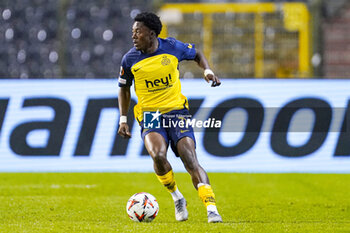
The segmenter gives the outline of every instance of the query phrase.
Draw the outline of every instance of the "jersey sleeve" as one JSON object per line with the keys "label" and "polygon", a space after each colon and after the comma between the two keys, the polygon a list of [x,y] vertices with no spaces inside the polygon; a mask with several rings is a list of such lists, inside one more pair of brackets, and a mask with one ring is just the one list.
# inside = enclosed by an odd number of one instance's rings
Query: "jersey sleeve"
{"label": "jersey sleeve", "polygon": [[118,79],[119,87],[131,86],[134,78],[133,74],[132,74],[130,66],[128,66],[126,57],[125,55],[122,59],[120,70],[119,78]]}
{"label": "jersey sleeve", "polygon": [[194,60],[196,54],[195,45],[190,43],[184,43],[180,41],[176,40],[175,43],[175,45],[176,49],[180,51],[179,61],[186,60]]}

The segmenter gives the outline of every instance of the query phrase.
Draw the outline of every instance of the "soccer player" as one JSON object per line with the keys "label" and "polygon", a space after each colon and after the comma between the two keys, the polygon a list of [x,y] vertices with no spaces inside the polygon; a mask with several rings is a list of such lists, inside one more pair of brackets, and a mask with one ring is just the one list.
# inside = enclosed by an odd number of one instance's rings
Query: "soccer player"
{"label": "soccer player", "polygon": [[223,222],[216,206],[215,196],[210,184],[207,174],[198,162],[195,149],[195,139],[192,126],[185,129],[178,127],[171,127],[149,128],[144,125],[144,115],[146,111],[152,110],[154,119],[158,117],[164,118],[173,116],[172,121],[180,121],[189,115],[187,98],[181,94],[178,65],[181,60],[195,60],[200,67],[204,69],[204,77],[207,82],[212,82],[211,87],[219,86],[221,82],[209,67],[208,62],[204,55],[191,44],[185,44],[173,38],[162,39],[157,37],[162,30],[162,24],[158,16],[149,12],[142,12],[135,17],[132,29],[132,38],[134,46],[123,56],[119,80],[119,100],[120,118],[118,134],[125,138],[130,138],[131,134],[127,122],[127,114],[130,103],[130,87],[133,81],[138,101],[134,108],[134,114],[141,127],[141,135],[147,150],[153,160],[155,172],[159,180],[171,194],[175,204],[175,216],[177,221],[184,221],[188,219],[188,214],[186,201],[176,184],[171,166],[167,159],[167,151],[169,143],[176,156],[180,157],[186,169],[191,176],[193,184],[207,209],[208,223]]}

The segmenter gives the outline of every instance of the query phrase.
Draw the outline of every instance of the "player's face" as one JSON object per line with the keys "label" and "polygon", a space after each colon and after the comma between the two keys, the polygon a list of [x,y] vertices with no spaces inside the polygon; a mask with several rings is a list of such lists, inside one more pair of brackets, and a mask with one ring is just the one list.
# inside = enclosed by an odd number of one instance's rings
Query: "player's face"
{"label": "player's face", "polygon": [[137,50],[146,51],[151,45],[151,40],[152,38],[151,31],[148,27],[143,24],[143,22],[137,22],[137,21],[133,24],[132,31],[132,38],[134,46]]}

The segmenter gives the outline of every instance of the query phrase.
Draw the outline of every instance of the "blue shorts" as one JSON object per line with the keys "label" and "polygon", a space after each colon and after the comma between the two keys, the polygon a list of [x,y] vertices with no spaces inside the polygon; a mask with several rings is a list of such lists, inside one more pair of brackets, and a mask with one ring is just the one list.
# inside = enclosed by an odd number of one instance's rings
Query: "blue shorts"
{"label": "blue shorts", "polygon": [[178,123],[181,121],[186,121],[186,119],[190,119],[190,114],[187,108],[180,110],[174,110],[167,113],[160,115],[160,119],[162,123],[164,118],[166,124],[164,125],[160,124],[160,128],[144,128],[143,120],[141,123],[141,136],[143,140],[148,133],[152,132],[156,132],[160,134],[164,139],[168,146],[170,144],[173,151],[178,158],[179,154],[176,148],[177,143],[181,138],[185,137],[189,137],[193,140],[196,146],[196,141],[194,136],[193,129],[191,125],[182,125]]}

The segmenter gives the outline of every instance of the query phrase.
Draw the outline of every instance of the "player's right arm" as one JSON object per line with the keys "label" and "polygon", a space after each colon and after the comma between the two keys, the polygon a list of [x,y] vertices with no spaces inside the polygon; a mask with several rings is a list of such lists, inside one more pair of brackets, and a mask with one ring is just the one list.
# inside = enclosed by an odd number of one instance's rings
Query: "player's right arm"
{"label": "player's right arm", "polygon": [[119,85],[119,89],[118,100],[120,115],[118,134],[124,138],[130,138],[131,134],[127,122],[127,114],[129,110],[130,102],[131,98],[130,89],[131,84],[132,86],[133,75],[131,72],[130,65],[128,65],[127,61],[127,57],[128,56],[124,55],[120,69],[120,73],[118,81]]}
{"label": "player's right arm", "polygon": [[130,134],[128,123],[127,125],[126,119],[130,104],[131,97],[130,90],[130,86],[124,86],[120,88],[118,96],[118,100],[120,115],[121,116],[119,125],[118,134],[124,138],[130,138],[131,136],[131,132]]}

